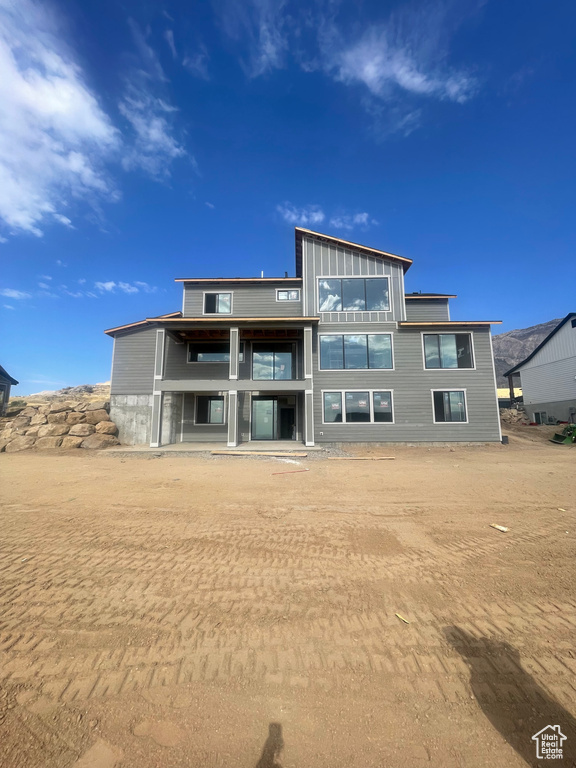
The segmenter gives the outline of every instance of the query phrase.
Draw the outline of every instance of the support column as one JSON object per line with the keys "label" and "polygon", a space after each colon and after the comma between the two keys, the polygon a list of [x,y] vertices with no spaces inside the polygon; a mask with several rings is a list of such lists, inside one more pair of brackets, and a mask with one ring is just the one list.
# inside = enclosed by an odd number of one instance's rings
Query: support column
{"label": "support column", "polygon": [[310,447],[314,446],[314,426],[313,403],[313,390],[306,390],[304,394],[304,431],[305,445]]}
{"label": "support column", "polygon": [[157,383],[162,380],[164,373],[165,351],[165,329],[157,329],[156,334],[156,347],[155,352],[154,375],[153,397],[151,421],[151,432],[150,447],[160,447],[162,435],[162,416],[163,392],[157,389]]}
{"label": "support column", "polygon": [[313,356],[312,337],[312,327],[304,327],[304,348],[303,352],[304,368],[304,379],[312,379]]}
{"label": "support column", "polygon": [[514,383],[513,378],[514,374],[508,376],[509,392],[511,404],[514,399],[515,399],[514,388]]}
{"label": "support column", "polygon": [[234,390],[230,390],[228,393],[228,432],[227,447],[236,447],[238,443],[238,392]]}
{"label": "support column", "polygon": [[229,375],[229,380],[237,380],[239,375],[239,328],[230,328],[230,352]]}

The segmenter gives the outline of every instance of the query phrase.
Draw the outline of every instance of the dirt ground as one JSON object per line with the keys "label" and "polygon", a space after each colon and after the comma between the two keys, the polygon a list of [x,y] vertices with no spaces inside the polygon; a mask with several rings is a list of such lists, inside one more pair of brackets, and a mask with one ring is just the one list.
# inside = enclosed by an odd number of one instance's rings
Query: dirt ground
{"label": "dirt ground", "polygon": [[[558,724],[566,737],[564,766],[576,764],[575,581],[576,449],[550,444],[514,429],[509,446],[385,447],[368,452],[397,456],[395,461],[334,461],[311,455],[299,464],[269,459],[192,456],[184,458],[123,457],[88,452],[0,454],[2,508],[0,514],[0,765],[10,768],[152,768],[233,768],[510,767],[536,764],[534,735],[542,726]],[[490,528],[490,522],[510,527],[508,534]]]}

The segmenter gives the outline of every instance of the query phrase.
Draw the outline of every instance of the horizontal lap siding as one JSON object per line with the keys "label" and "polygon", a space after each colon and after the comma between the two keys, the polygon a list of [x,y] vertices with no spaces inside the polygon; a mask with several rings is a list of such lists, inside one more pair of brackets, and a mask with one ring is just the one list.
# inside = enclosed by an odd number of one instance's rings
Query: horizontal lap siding
{"label": "horizontal lap siding", "polygon": [[323,243],[311,238],[304,238],[304,262],[303,269],[306,288],[306,304],[303,312],[308,316],[317,316],[317,277],[341,276],[356,277],[371,277],[388,276],[390,280],[390,312],[333,312],[320,314],[322,322],[389,322],[405,319],[403,268],[399,264],[331,244]]}
{"label": "horizontal lap siding", "polygon": [[117,335],[115,338],[111,382],[111,395],[131,394],[135,395],[146,394],[152,394],[154,381],[154,364],[156,344],[156,330],[152,328]]}
{"label": "horizontal lap siding", "polygon": [[[260,285],[228,285],[224,283],[216,287],[196,286],[184,286],[184,316],[189,317],[210,317],[203,314],[203,293],[208,292],[229,292],[233,293],[232,315],[225,315],[230,318],[239,317],[297,317],[302,315],[302,302],[276,301],[276,289],[287,290],[296,288],[300,289],[299,285],[289,286],[279,283],[267,283]],[[225,317],[222,315],[214,315],[218,317]]]}
{"label": "horizontal lap siding", "polygon": [[576,355],[571,358],[547,363],[536,367],[522,368],[520,372],[522,391],[525,404],[544,402],[561,401],[576,398]]}
{"label": "horizontal lap siding", "polygon": [[418,299],[414,300],[406,299],[406,317],[407,321],[442,321],[450,319],[449,314],[448,300],[432,300]]}
{"label": "horizontal lap siding", "polygon": [[[314,366],[314,404],[315,438],[318,442],[414,441],[496,441],[500,439],[498,410],[494,382],[489,331],[474,331],[474,345],[477,369],[469,371],[461,370],[428,371],[423,368],[422,344],[420,331],[400,330],[393,334],[395,371],[318,371],[317,343],[315,343]],[[394,424],[322,424],[322,390],[360,390],[364,388],[374,390],[393,390]],[[431,389],[465,389],[469,424],[433,424]],[[379,324],[373,330],[382,330]]]}
{"label": "horizontal lap siding", "polygon": [[221,425],[219,424],[210,425],[200,424],[194,424],[195,406],[195,395],[186,393],[184,396],[183,411],[184,422],[182,428],[182,442],[227,442],[227,435],[228,431],[227,420],[228,397],[225,398],[226,418],[226,423]]}

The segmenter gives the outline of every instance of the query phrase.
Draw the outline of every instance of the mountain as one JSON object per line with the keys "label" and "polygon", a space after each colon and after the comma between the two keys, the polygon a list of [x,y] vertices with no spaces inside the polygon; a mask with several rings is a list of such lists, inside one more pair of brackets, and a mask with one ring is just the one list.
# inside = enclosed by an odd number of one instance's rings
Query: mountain
{"label": "mountain", "polygon": [[521,362],[551,333],[562,319],[557,319],[523,329],[513,330],[493,337],[493,346],[497,380],[497,387],[508,387],[508,382],[503,374],[511,368]]}

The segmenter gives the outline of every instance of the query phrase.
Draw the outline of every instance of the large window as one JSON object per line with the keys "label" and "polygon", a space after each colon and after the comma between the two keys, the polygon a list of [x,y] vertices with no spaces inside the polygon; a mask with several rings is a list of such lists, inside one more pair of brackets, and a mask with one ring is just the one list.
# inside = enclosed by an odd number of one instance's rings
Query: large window
{"label": "large window", "polygon": [[469,369],[474,367],[471,334],[424,334],[424,345],[425,365],[426,369]]}
{"label": "large window", "polygon": [[232,310],[232,293],[204,293],[204,314],[230,314]]}
{"label": "large window", "polygon": [[321,312],[357,311],[386,311],[390,310],[389,297],[389,285],[387,276],[376,278],[332,278],[319,280],[318,295],[318,307]]}
{"label": "large window", "polygon": [[224,396],[196,396],[196,424],[224,424]]}
{"label": "large window", "polygon": [[284,301],[295,302],[300,300],[300,289],[292,289],[290,290],[277,290],[277,301]]}
{"label": "large window", "polygon": [[323,393],[323,405],[324,423],[337,423],[341,422],[350,423],[393,423],[392,395],[391,391],[335,391]]}
{"label": "large window", "polygon": [[[188,362],[230,362],[230,346],[228,341],[222,342],[207,342],[189,343],[188,350]],[[243,362],[244,342],[240,342],[239,353],[239,361]]]}
{"label": "large window", "polygon": [[464,390],[459,390],[439,391],[433,391],[434,421],[438,423],[455,422],[467,422],[467,416],[465,394]]}
{"label": "large window", "polygon": [[255,344],[252,348],[252,361],[253,373],[252,378],[256,380],[289,380],[293,379],[293,360],[294,354],[293,345],[288,343],[279,343],[277,344]]}
{"label": "large window", "polygon": [[392,348],[391,334],[332,334],[320,336],[320,369],[325,370],[364,369],[393,369]]}

